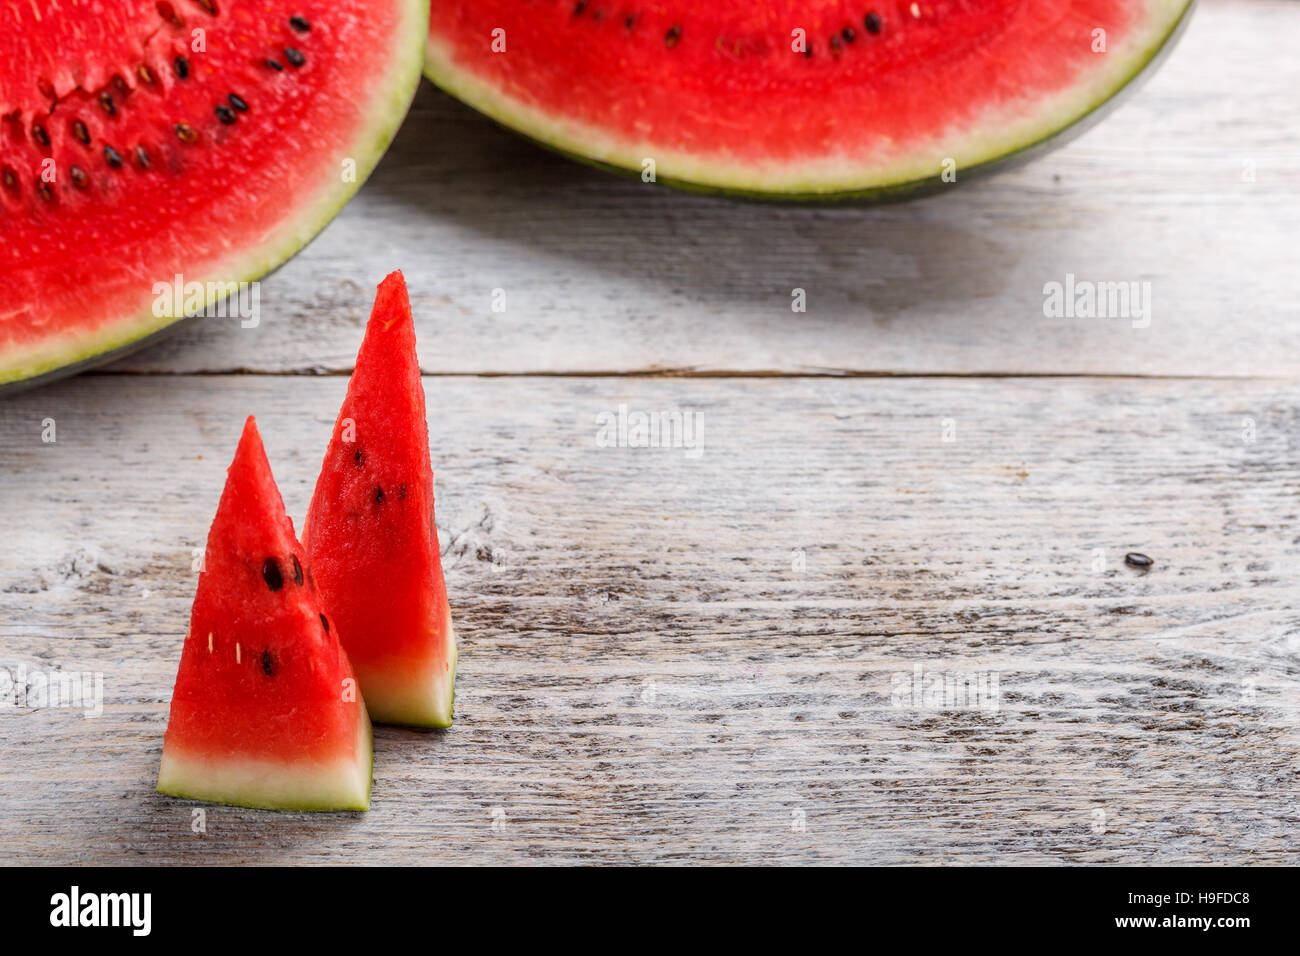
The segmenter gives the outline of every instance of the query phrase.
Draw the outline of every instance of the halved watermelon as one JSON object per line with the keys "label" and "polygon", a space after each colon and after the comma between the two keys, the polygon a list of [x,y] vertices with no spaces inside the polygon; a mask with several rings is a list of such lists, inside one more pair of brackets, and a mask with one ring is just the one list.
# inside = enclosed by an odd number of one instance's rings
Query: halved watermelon
{"label": "halved watermelon", "polygon": [[172,699],[157,788],[162,793],[247,807],[316,810],[367,810],[372,776],[372,727],[337,630],[320,606],[310,583],[310,572],[270,470],[253,417],[248,418],[211,528]]}
{"label": "halved watermelon", "polygon": [[394,272],[380,287],[314,493],[302,536],[324,604],[336,622],[375,721],[446,728],[452,721],[457,648],[442,572],[434,512],[434,499],[424,392],[417,358],[413,319],[402,273]]}
{"label": "halved watermelon", "polygon": [[819,0],[535,0],[439,0],[433,4],[426,67],[428,77],[467,104],[553,148],[582,159],[684,187],[790,198],[886,198],[939,188],[1027,153],[1095,112],[1149,64],[1186,19],[1193,0]]}
{"label": "halved watermelon", "polygon": [[[195,313],[222,314],[213,304],[276,267],[309,241],[336,213],[372,169],[403,118],[418,83],[428,0],[164,0],[66,0],[59,4],[27,2],[0,5],[0,287],[0,383],[20,381],[99,359]],[[252,321],[245,308],[226,321]]]}

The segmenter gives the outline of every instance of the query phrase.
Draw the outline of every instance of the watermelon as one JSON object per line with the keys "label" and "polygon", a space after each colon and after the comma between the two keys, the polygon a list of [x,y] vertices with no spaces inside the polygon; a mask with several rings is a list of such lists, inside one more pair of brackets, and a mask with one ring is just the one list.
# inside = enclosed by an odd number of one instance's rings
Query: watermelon
{"label": "watermelon", "polygon": [[253,417],[245,425],[210,532],[172,698],[157,787],[161,793],[247,807],[314,810],[367,810],[372,776],[371,725],[346,653],[340,646],[338,629],[324,612],[311,585],[311,572],[271,473]]}
{"label": "watermelon", "polygon": [[66,0],[0,4],[0,284],[5,290],[0,315],[0,383],[26,382],[104,359],[196,313],[247,324],[257,321],[250,283],[289,258],[331,219],[372,169],[401,122],[419,82],[428,0],[163,0]]}
{"label": "watermelon", "polygon": [[1187,19],[1193,0],[770,0],[534,0],[438,0],[432,8],[425,75],[465,103],[548,146],[582,160],[688,188],[784,198],[894,198],[935,190],[1032,154],[1067,130],[1078,130],[1165,49]]}
{"label": "watermelon", "polygon": [[395,271],[380,286],[311,502],[302,537],[324,604],[338,624],[340,635],[356,672],[374,721],[428,727],[451,726],[457,649],[438,548],[424,391],[417,358],[413,319],[403,275]]}

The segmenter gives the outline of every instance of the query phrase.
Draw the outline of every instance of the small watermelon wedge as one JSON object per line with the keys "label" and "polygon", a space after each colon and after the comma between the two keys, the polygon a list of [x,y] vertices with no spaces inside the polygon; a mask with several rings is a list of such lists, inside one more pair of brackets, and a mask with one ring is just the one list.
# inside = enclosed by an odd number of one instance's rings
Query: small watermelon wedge
{"label": "small watermelon wedge", "polygon": [[304,544],[324,605],[338,624],[340,637],[356,670],[372,718],[377,722],[429,727],[451,726],[457,647],[442,571],[434,514],[434,499],[424,392],[418,363],[413,319],[403,275],[394,271],[381,284],[314,493],[304,531]]}
{"label": "small watermelon wedge", "polygon": [[311,810],[368,810],[372,776],[372,735],[370,722],[347,656],[311,588],[303,554],[273,478],[254,419],[247,419],[211,529],[174,689],[157,787],[160,793],[245,807]]}

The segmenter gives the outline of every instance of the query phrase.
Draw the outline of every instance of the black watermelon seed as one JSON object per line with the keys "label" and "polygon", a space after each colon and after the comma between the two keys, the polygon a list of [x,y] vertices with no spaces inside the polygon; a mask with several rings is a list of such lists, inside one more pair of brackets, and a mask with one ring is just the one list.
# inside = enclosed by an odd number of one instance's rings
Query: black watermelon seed
{"label": "black watermelon seed", "polygon": [[811,58],[813,55],[813,51],[812,44],[808,43],[805,48],[804,52],[805,58]]}
{"label": "black watermelon seed", "polygon": [[274,59],[268,58],[263,61],[265,66],[277,72],[283,71],[283,65]]}
{"label": "black watermelon seed", "polygon": [[85,189],[88,183],[87,175],[81,167],[74,165],[70,167],[70,175],[74,186],[78,189]]}
{"label": "black watermelon seed", "polygon": [[47,130],[41,124],[35,124],[32,129],[33,138],[40,146],[47,147],[50,145],[50,139]]}
{"label": "black watermelon seed", "polygon": [[845,42],[849,43],[853,43],[856,35],[854,31],[851,27],[847,26],[840,32]]}
{"label": "black watermelon seed", "polygon": [[298,68],[302,67],[306,61],[305,55],[295,48],[289,47],[284,49],[285,58],[293,67]]}
{"label": "black watermelon seed", "polygon": [[1142,553],[1136,552],[1130,552],[1125,555],[1125,562],[1130,566],[1143,569],[1151,567],[1154,563],[1152,558]]}
{"label": "black watermelon seed", "polygon": [[680,40],[682,33],[682,27],[679,25],[674,25],[670,27],[665,36],[665,45],[671,48],[675,46]]}
{"label": "black watermelon seed", "polygon": [[311,31],[311,25],[306,19],[301,16],[294,16],[289,19],[289,24],[296,32],[305,33]]}
{"label": "black watermelon seed", "polygon": [[181,122],[176,124],[174,128],[177,135],[180,140],[188,144],[196,143],[198,137],[196,131],[186,123]]}
{"label": "black watermelon seed", "polygon": [[271,654],[269,650],[264,650],[261,661],[263,671],[268,677],[273,675],[273,663]]}
{"label": "black watermelon seed", "polygon": [[320,613],[320,620],[324,629],[325,633],[328,634],[330,629],[328,621],[324,613]]}
{"label": "black watermelon seed", "polygon": [[636,18],[636,14],[629,14],[624,21],[626,29],[630,30],[634,27]]}
{"label": "black watermelon seed", "polygon": [[218,14],[218,10],[215,0],[195,0],[205,11],[214,16]]}
{"label": "black watermelon seed", "polygon": [[363,467],[364,463],[364,456],[361,449],[357,447],[354,452],[353,459],[355,463],[358,467]]}
{"label": "black watermelon seed", "polygon": [[229,107],[224,104],[218,104],[214,109],[215,114],[221,123],[225,125],[231,125],[235,123],[237,118],[234,112]]}
{"label": "black watermelon seed", "polygon": [[39,197],[44,201],[48,202],[53,200],[53,191],[48,183],[38,178],[36,185],[36,190]]}
{"label": "black watermelon seed", "polygon": [[867,14],[864,18],[864,25],[868,32],[874,35],[880,33],[882,26],[882,19],[877,13],[873,12]]}
{"label": "black watermelon seed", "polygon": [[116,106],[110,94],[106,92],[102,92],[99,96],[99,102],[104,111],[110,115],[116,115]]}
{"label": "black watermelon seed", "polygon": [[266,558],[262,567],[262,572],[264,580],[270,590],[274,592],[280,591],[283,586],[283,576],[278,561],[274,558]]}
{"label": "black watermelon seed", "polygon": [[292,564],[295,584],[302,586],[304,579],[302,567],[296,555],[291,555]]}
{"label": "black watermelon seed", "polygon": [[117,169],[121,168],[124,161],[122,156],[111,146],[105,146],[103,152],[104,158],[112,168]]}
{"label": "black watermelon seed", "polygon": [[376,503],[382,504],[384,500],[384,493],[382,487],[376,486],[375,491],[375,499]]}
{"label": "black watermelon seed", "polygon": [[181,27],[184,25],[182,20],[170,3],[165,1],[157,3],[157,8],[160,16],[176,27]]}
{"label": "black watermelon seed", "polygon": [[75,137],[82,143],[88,145],[90,142],[90,137],[88,129],[83,121],[79,120],[75,120],[72,125],[72,130]]}
{"label": "black watermelon seed", "polygon": [[577,0],[573,13],[575,17],[580,16],[584,13],[587,7],[587,0]]}
{"label": "black watermelon seed", "polygon": [[228,94],[228,100],[231,106],[236,110],[240,112],[247,112],[249,108],[247,102],[235,93]]}
{"label": "black watermelon seed", "polygon": [[18,183],[15,171],[10,166],[5,166],[0,172],[0,182],[3,182],[4,187],[12,191],[17,191]]}
{"label": "black watermelon seed", "polygon": [[176,75],[183,80],[189,79],[190,75],[190,61],[186,59],[182,56],[178,56],[175,63],[172,65],[176,67]]}
{"label": "black watermelon seed", "polygon": [[149,168],[151,164],[151,160],[147,151],[143,145],[137,145],[134,150],[136,159],[139,166],[143,169]]}

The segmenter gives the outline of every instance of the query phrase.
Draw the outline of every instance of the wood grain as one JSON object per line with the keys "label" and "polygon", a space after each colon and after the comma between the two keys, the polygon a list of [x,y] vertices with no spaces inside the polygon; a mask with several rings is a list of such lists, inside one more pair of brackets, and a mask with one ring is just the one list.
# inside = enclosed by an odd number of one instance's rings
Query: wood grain
{"label": "wood grain", "polygon": [[[287,376],[83,376],[0,404],[0,498],[8,506],[0,569],[0,666],[103,672],[106,706],[96,720],[66,709],[0,709],[0,823],[9,862],[508,863],[545,862],[1297,862],[1299,744],[1297,422],[1300,385],[1262,381],[585,378],[428,378],[443,558],[462,643],[455,726],[446,734],[379,728],[372,811],[323,817],[207,807],[205,835],[191,832],[193,804],[152,793],[172,680],[195,583],[190,550],[202,545],[244,411],[255,411],[291,514],[301,519],[346,380]],[[701,450],[600,447],[596,417],[623,404],[633,411],[692,411],[704,416]],[[894,694],[917,666],[931,673],[998,675],[997,710],[914,707]],[[1155,558],[1147,574],[1122,564],[1129,549]],[[45,418],[56,421],[57,444],[40,441]]]}
{"label": "wood grain", "polygon": [[[1300,124],[1293,122],[1300,69],[1292,38],[1300,34],[1300,4],[1239,0],[1202,2],[1186,36],[1160,72],[1096,129],[1030,166],[931,200],[881,208],[790,208],[689,196],[591,170],[536,148],[426,86],[392,150],[360,195],[312,246],[262,285],[263,322],[256,330],[215,319],[116,366],[118,370],[167,372],[347,370],[377,281],[394,268],[403,267],[414,292],[422,339],[439,345],[423,357],[427,371],[445,373],[697,372],[1114,374],[1231,376],[1300,374],[1300,331],[1294,225],[1300,218]],[[1043,286],[1068,274],[1092,281],[1150,281],[1153,308],[1149,329],[1114,319],[1045,319]],[[807,313],[790,310],[794,288],[806,290]],[[505,313],[491,311],[494,288],[505,291]]]}

